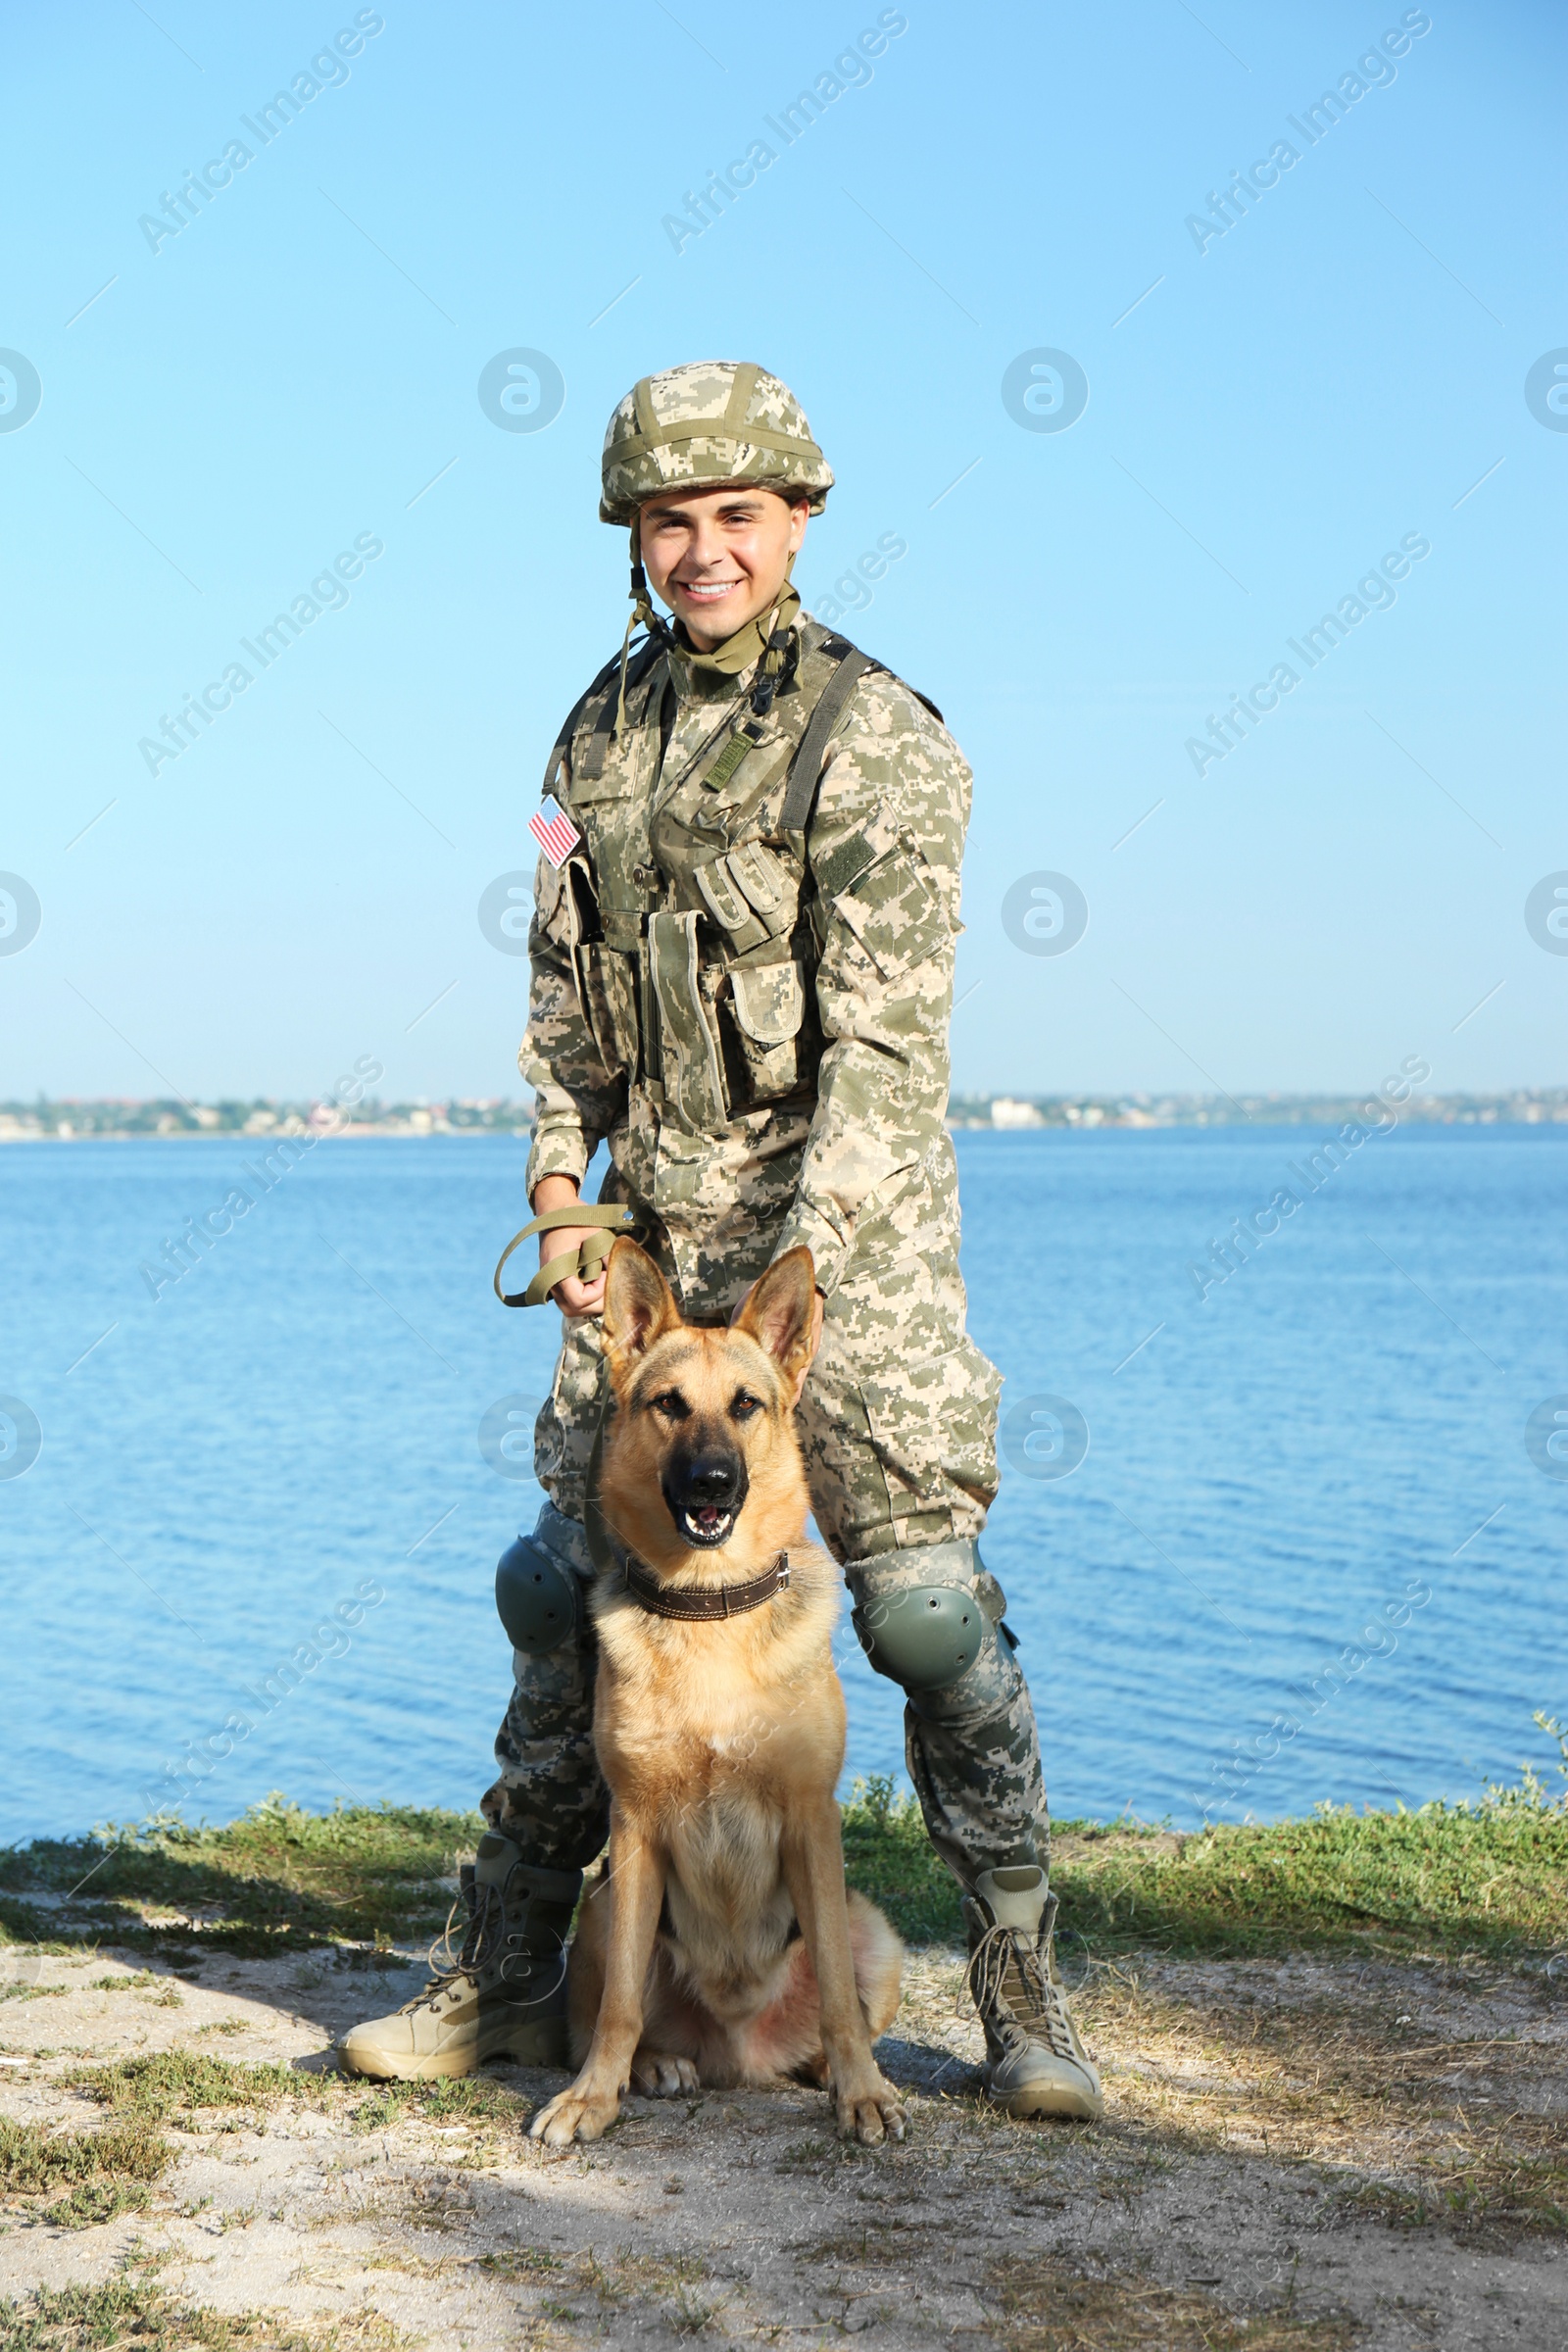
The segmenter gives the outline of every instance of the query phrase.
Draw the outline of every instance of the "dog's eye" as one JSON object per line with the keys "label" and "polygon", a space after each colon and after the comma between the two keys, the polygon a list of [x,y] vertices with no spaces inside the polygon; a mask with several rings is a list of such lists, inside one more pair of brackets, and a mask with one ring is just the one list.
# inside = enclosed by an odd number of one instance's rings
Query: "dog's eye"
{"label": "dog's eye", "polygon": [[679,1392],[673,1390],[658,1395],[650,1400],[654,1410],[674,1421],[680,1421],[689,1416],[689,1407]]}
{"label": "dog's eye", "polygon": [[732,1419],[743,1422],[748,1420],[763,1409],[760,1400],[743,1390],[737,1394],[730,1408]]}

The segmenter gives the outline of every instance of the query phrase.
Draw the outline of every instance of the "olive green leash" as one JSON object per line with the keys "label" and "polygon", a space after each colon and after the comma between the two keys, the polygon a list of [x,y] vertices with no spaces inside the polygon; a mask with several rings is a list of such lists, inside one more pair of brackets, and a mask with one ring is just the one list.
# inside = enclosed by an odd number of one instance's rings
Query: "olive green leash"
{"label": "olive green leash", "polygon": [[[639,1221],[634,1210],[628,1205],[571,1202],[538,1216],[510,1240],[496,1267],[493,1287],[502,1303],[512,1308],[544,1304],[555,1287],[570,1277],[593,1282],[602,1272],[616,1236],[633,1233]],[[510,1256],[524,1242],[539,1235],[564,1228],[596,1228],[580,1246],[545,1261],[523,1291],[510,1296],[502,1290],[501,1276]]]}

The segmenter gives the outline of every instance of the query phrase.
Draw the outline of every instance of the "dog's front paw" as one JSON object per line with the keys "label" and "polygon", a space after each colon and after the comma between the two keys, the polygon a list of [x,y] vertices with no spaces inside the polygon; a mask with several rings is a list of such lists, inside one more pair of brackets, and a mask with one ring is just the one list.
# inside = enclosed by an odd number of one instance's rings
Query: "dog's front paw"
{"label": "dog's front paw", "polygon": [[639,2050],[633,2062],[631,2079],[633,2088],[647,2095],[658,2097],[669,2097],[699,2090],[700,2084],[697,2070],[693,2062],[687,2058],[655,2051]]}
{"label": "dog's front paw", "polygon": [[906,2118],[894,2087],[877,2072],[864,2081],[835,2087],[837,2126],[840,2136],[866,2144],[880,2144],[886,2139],[903,2140],[906,2132]]}
{"label": "dog's front paw", "polygon": [[619,2093],[601,2091],[580,2080],[542,2108],[529,2124],[529,2136],[555,2147],[596,2140],[619,2115]]}

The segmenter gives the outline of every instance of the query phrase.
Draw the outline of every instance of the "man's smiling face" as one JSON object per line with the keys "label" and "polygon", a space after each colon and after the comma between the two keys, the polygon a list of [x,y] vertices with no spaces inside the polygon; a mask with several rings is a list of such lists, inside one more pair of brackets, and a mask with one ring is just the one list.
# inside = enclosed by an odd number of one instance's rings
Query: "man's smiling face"
{"label": "man's smiling face", "polygon": [[715,649],[751,620],[767,612],[782,589],[789,561],[804,540],[808,509],[804,499],[792,504],[778,492],[748,485],[661,493],[642,503],[638,516],[641,554],[654,590],[685,627],[691,642],[702,652]]}

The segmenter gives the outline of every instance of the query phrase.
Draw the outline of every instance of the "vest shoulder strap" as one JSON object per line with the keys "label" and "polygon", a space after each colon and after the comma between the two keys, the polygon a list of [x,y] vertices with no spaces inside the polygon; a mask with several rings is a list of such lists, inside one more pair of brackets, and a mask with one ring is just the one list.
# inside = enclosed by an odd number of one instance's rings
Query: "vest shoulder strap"
{"label": "vest shoulder strap", "polygon": [[[620,661],[618,656],[590,690],[585,702],[609,679],[610,685],[597,713],[589,741],[583,752],[580,772],[585,779],[594,779],[602,775],[609,745],[614,732],[620,698],[619,678]],[[663,652],[662,636],[650,636],[629,661],[626,676],[626,692],[628,696],[644,681]]]}
{"label": "vest shoulder strap", "polygon": [[600,692],[612,673],[618,669],[619,657],[617,653],[596,675],[574,704],[559,731],[547,762],[542,791],[546,796],[553,791],[558,777],[561,760],[571,740],[583,712],[596,694]]}
{"label": "vest shoulder strap", "polygon": [[[780,821],[783,832],[804,834],[811,812],[829,740],[845,710],[859,677],[874,671],[896,679],[896,674],[842,637],[826,633],[815,649],[835,664],[806,726],[791,764]],[[943,715],[934,704],[911,687],[907,689],[941,724]]]}
{"label": "vest shoulder strap", "polygon": [[[571,709],[558,733],[547,763],[542,790],[546,795],[554,791],[561,761],[587,708],[612,679],[618,681],[621,656],[618,651],[595,676]],[[646,675],[658,647],[644,646],[633,659],[628,675],[628,689]],[[597,764],[584,772],[602,773],[605,747],[612,727],[612,717],[606,724],[606,711],[600,711],[598,724],[604,727],[605,744],[599,743],[596,725],[594,745],[585,757],[590,760],[596,747],[598,755]],[[608,712],[613,713],[617,697],[612,694],[606,707]]]}

